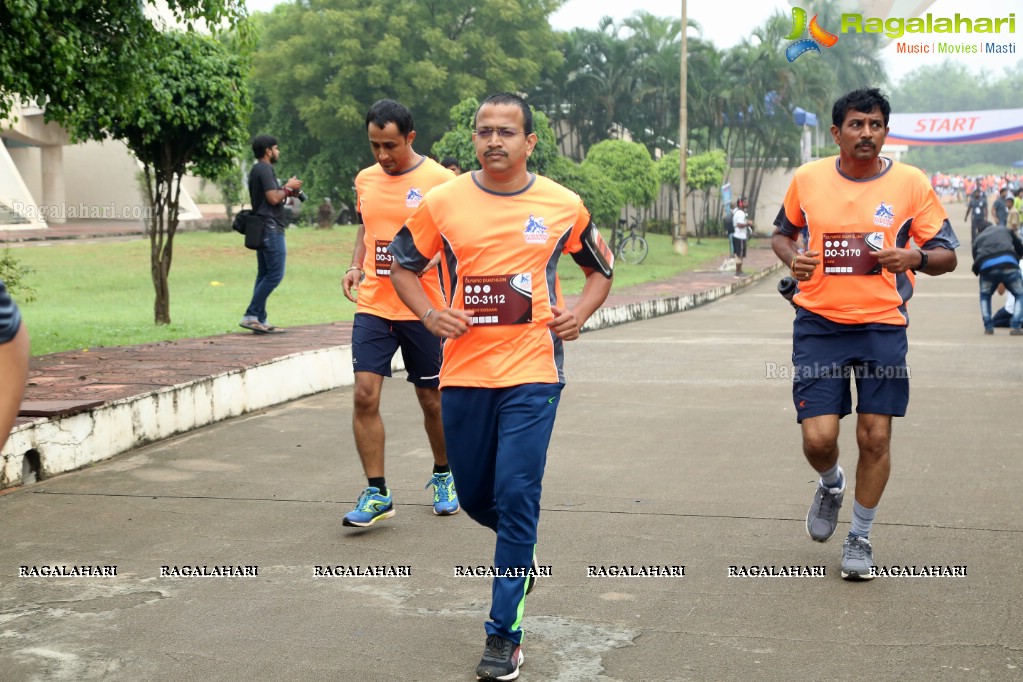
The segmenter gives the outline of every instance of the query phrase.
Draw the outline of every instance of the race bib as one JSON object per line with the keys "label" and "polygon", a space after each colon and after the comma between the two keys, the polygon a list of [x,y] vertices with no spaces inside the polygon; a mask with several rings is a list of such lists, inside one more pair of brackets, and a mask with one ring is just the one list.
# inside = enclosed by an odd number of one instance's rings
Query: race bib
{"label": "race bib", "polygon": [[530,272],[513,275],[483,276],[466,276],[463,280],[463,300],[465,309],[473,311],[472,325],[508,325],[528,323],[532,320],[532,290]]}
{"label": "race bib", "polygon": [[388,248],[391,242],[388,240],[375,240],[375,270],[378,277],[389,277],[393,257]]}
{"label": "race bib", "polygon": [[884,232],[872,232],[870,233],[827,233],[823,235],[824,244],[823,257],[824,273],[828,275],[871,275],[880,274],[882,270],[881,265],[873,254],[884,247]]}

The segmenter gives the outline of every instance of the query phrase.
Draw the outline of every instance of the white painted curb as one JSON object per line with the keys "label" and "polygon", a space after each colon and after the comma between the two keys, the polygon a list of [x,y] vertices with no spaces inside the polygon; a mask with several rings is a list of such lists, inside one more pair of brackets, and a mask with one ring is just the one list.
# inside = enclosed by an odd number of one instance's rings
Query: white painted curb
{"label": "white painted curb", "polygon": [[[40,477],[44,479],[107,459],[137,447],[223,420],[313,394],[354,384],[350,346],[346,345],[296,353],[245,369],[231,371],[101,405],[93,410],[66,417],[44,418],[22,424],[14,429],[0,454],[0,489],[22,485],[27,453],[38,458]],[[773,267],[720,287],[695,294],[665,298],[599,309],[587,322],[582,331],[591,331],[686,310],[715,300],[762,279],[781,267]],[[394,372],[405,370],[399,353],[392,362]]]}

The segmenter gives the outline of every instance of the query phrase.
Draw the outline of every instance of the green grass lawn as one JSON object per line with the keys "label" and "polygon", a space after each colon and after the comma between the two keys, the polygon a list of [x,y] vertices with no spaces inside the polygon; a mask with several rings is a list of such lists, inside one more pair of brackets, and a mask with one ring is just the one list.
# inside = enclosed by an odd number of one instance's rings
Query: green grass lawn
{"label": "green grass lawn", "polygon": [[[170,280],[172,324],[157,326],[153,322],[154,292],[149,273],[149,239],[121,242],[81,243],[70,241],[12,249],[11,254],[28,270],[24,283],[36,291],[36,301],[20,304],[31,335],[33,355],[106,346],[129,345],[234,332],[252,293],[256,267],[254,252],[245,249],[237,233],[185,232],[176,235]],[[349,263],[356,229],[351,226],[325,230],[300,228],[287,231],[288,258],[286,278],[267,303],[271,323],[283,327],[351,320],[356,307],[341,295],[340,281]],[[618,265],[615,275],[615,289],[666,277],[696,268],[728,252],[724,238],[689,241],[689,254],[683,258],[672,253],[670,237],[649,234],[650,252],[645,262],[639,266]],[[563,258],[559,269],[565,294],[578,293],[582,286],[582,274],[570,258]]]}

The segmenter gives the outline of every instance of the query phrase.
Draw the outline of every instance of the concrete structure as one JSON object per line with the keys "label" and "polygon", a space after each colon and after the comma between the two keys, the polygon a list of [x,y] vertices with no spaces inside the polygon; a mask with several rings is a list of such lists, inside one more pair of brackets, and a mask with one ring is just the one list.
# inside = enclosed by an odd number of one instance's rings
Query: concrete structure
{"label": "concrete structure", "polygon": [[[44,111],[37,107],[16,107],[11,120],[0,120],[0,230],[19,229],[36,229],[50,225],[95,220],[107,222],[118,221],[137,223],[148,215],[148,202],[144,199],[139,179],[142,167],[123,143],[113,140],[72,144],[66,130],[52,123],[44,123]],[[200,220],[203,216],[188,194],[198,186],[198,178],[185,182],[182,193],[180,221]]]}
{"label": "concrete structure", "polygon": [[[34,104],[15,105],[10,119],[0,118],[0,230],[31,229],[86,220],[137,222],[147,217],[148,207],[138,177],[142,167],[123,142],[113,141],[71,144],[68,132],[61,127],[44,121],[44,109]],[[203,217],[190,196],[198,189],[199,178],[186,177],[181,191],[179,221],[199,220]],[[160,1],[144,9],[151,21],[164,30],[170,27],[181,27],[164,1]],[[199,30],[205,30],[203,22],[198,23]]]}

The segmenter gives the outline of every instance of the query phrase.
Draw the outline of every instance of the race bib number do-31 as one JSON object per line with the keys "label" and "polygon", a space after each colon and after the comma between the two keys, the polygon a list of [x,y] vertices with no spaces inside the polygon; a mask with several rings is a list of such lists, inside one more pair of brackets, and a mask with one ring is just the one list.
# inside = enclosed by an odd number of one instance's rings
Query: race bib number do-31
{"label": "race bib number do-31", "polygon": [[881,266],[877,258],[873,254],[884,247],[884,232],[873,232],[871,233],[827,233],[823,235],[823,265],[825,275],[872,275],[881,273]]}
{"label": "race bib number do-31", "polygon": [[375,240],[375,260],[374,265],[377,277],[390,277],[391,265],[393,261],[393,257],[388,248],[391,242],[388,240]]}
{"label": "race bib number do-31", "polygon": [[526,323],[532,321],[532,290],[530,273],[521,273],[516,275],[466,276],[463,280],[463,297],[464,309],[472,312],[472,325],[509,325]]}

